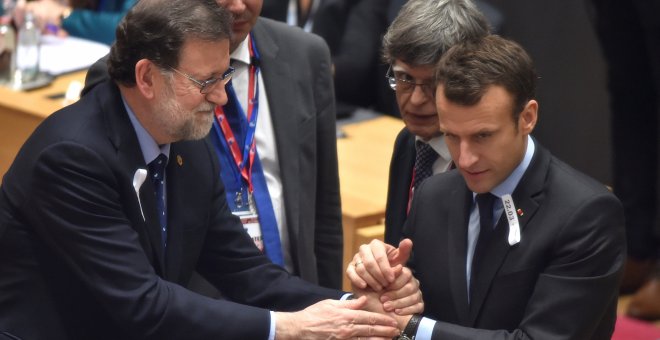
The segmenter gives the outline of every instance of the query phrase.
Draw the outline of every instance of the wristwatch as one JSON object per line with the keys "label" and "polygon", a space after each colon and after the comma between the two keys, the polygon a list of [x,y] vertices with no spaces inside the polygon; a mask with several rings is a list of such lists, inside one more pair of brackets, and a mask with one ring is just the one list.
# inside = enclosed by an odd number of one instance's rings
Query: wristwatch
{"label": "wristwatch", "polygon": [[415,339],[417,330],[419,326],[419,324],[422,318],[421,315],[417,314],[413,314],[413,315],[409,321],[404,329],[398,337],[394,338],[394,340],[413,340]]}

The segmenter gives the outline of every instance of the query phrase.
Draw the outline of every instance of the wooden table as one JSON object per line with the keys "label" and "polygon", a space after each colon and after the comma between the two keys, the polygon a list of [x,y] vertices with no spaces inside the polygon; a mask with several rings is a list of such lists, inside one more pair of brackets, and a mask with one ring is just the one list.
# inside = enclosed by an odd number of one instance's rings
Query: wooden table
{"label": "wooden table", "polygon": [[0,86],[0,178],[7,171],[20,147],[34,130],[36,126],[48,116],[66,105],[63,98],[50,99],[49,96],[59,95],[64,93],[71,82],[76,81],[83,83],[86,71],[80,71],[57,77],[53,83],[46,87],[25,92],[13,90],[9,88]]}
{"label": "wooden table", "polygon": [[[382,116],[377,118],[343,126],[342,130],[347,136],[337,141],[344,238],[344,270],[360,245],[355,243],[358,239],[362,243],[364,239],[356,236],[360,228],[382,224],[385,214],[385,209],[390,162],[395,138],[404,125],[401,120],[387,116]],[[344,278],[344,289],[350,288]]]}

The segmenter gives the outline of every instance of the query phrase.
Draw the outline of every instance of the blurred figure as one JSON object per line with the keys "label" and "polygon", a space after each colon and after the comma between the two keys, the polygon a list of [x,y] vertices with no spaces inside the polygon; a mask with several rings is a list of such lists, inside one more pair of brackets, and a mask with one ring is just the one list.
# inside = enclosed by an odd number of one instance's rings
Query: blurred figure
{"label": "blurred figure", "polygon": [[624,205],[628,248],[628,257],[621,289],[623,293],[635,292],[626,314],[636,318],[652,320],[660,319],[660,272],[658,259],[660,252],[660,139],[659,135],[660,57],[660,2],[643,0],[592,0],[596,15],[596,29],[607,64],[609,93],[612,116],[613,170],[613,189]]}
{"label": "blurred figure", "polygon": [[70,35],[95,41],[110,45],[115,40],[115,29],[118,23],[125,14],[134,4],[137,0],[42,0],[32,1],[18,0],[13,17],[18,27],[22,22],[26,11],[32,12],[41,28],[45,34]]}
{"label": "blurred figure", "polygon": [[[260,16],[287,23],[292,26],[296,26],[300,27],[306,31],[311,32],[320,36],[325,40],[329,47],[332,55],[336,54],[346,26],[346,21],[351,10],[350,9],[362,0],[271,0],[265,1]],[[305,12],[300,8],[305,6],[310,12],[303,16],[298,12]],[[303,5],[306,1],[307,5]]]}
{"label": "blurred figure", "polygon": [[287,23],[292,26],[297,26],[308,32],[312,31],[315,15],[321,4],[328,1],[320,0],[269,0],[264,3],[262,10],[262,16]]}

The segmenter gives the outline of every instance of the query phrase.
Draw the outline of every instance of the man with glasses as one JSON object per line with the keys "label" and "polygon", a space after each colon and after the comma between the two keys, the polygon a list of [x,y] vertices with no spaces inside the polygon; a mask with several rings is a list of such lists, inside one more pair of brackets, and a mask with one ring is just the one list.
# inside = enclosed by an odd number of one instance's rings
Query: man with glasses
{"label": "man with glasses", "polygon": [[[108,62],[110,78],[99,83],[78,102],[50,115],[25,143],[4,178],[0,192],[0,337],[15,339],[141,339],[340,339],[365,337],[390,338],[398,333],[396,321],[392,317],[360,310],[367,302],[381,304],[373,295],[349,301],[343,292],[314,285],[291,275],[273,263],[256,248],[239,221],[229,210],[214,148],[206,137],[214,121],[214,108],[228,102],[224,84],[232,78],[229,56],[231,14],[212,0],[140,0],[118,25],[116,42],[111,49]],[[184,288],[196,269],[225,294],[226,300],[211,299]],[[414,294],[416,284],[409,276],[400,282],[401,291]]]}
{"label": "man with glasses", "polygon": [[401,10],[389,28],[383,39],[383,53],[385,61],[391,65],[386,76],[390,86],[395,91],[401,117],[406,125],[396,138],[390,169],[385,225],[385,241],[395,246],[399,244],[402,228],[407,216],[409,207],[414,191],[422,181],[430,175],[446,171],[451,167],[451,158],[439,128],[437,114],[433,98],[434,92],[434,65],[447,49],[464,39],[475,39],[486,35],[489,31],[487,21],[471,0],[441,0],[437,1],[417,0],[410,0]]}

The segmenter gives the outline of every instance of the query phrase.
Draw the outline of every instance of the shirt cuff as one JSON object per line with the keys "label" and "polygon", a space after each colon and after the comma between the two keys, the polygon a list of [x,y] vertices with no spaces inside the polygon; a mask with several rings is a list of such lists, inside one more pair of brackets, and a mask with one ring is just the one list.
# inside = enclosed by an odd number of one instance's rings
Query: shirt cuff
{"label": "shirt cuff", "polygon": [[276,320],[275,313],[272,311],[270,311],[270,328],[268,340],[275,340]]}
{"label": "shirt cuff", "polygon": [[419,325],[415,338],[415,340],[430,340],[431,338],[436,321],[433,320],[425,317],[423,317]]}

